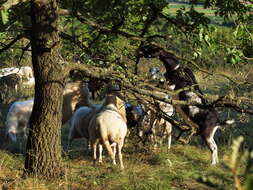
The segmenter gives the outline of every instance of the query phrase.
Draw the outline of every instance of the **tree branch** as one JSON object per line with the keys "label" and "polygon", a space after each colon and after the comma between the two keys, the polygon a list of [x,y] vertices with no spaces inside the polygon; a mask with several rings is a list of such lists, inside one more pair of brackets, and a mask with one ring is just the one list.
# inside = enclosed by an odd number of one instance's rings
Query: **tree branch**
{"label": "tree branch", "polygon": [[[201,108],[209,108],[210,106],[215,107],[222,107],[231,108],[237,111],[242,113],[253,114],[253,99],[242,97],[234,97],[230,95],[218,97],[216,95],[212,95],[204,96],[204,98],[208,100],[209,104],[205,105],[200,104],[196,103],[179,100],[171,97],[176,97],[179,92],[174,91],[170,91],[155,87],[147,83],[141,76],[139,77],[129,72],[123,73],[117,71],[112,65],[108,68],[100,67],[96,67],[92,65],[79,64],[74,62],[68,62],[65,71],[67,76],[71,70],[80,70],[86,78],[94,78],[98,80],[107,81],[113,80],[118,82],[121,84],[122,88],[132,92],[142,95],[167,103],[174,105],[184,105],[184,106],[188,105],[192,105],[197,106]],[[161,97],[160,92],[166,93],[170,97]]]}
{"label": "tree branch", "polygon": [[7,50],[18,41],[26,36],[25,34],[20,34],[9,43],[4,45],[5,46],[1,49],[0,50],[0,54],[5,51]]}
{"label": "tree branch", "polygon": [[13,6],[18,5],[16,4],[23,3],[28,1],[30,0],[7,0],[2,3],[0,3],[0,10],[4,10],[3,9],[7,10]]}

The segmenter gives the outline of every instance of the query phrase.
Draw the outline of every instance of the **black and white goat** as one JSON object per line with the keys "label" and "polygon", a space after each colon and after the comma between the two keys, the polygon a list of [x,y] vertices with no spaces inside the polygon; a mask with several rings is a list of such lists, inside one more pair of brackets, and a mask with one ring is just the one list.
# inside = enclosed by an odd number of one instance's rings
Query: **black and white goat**
{"label": "black and white goat", "polygon": [[166,69],[166,73],[164,75],[167,81],[169,82],[171,90],[176,90],[183,89],[178,95],[179,100],[183,100],[188,101],[199,104],[195,106],[180,106],[184,112],[194,123],[198,125],[198,133],[202,138],[212,153],[212,165],[218,163],[218,150],[217,145],[214,139],[215,132],[220,126],[233,123],[234,120],[220,121],[217,111],[213,107],[208,105],[207,101],[203,98],[202,93],[200,89],[196,79],[192,71],[188,68],[181,67],[179,62],[177,58],[172,54],[157,46],[153,45],[144,46],[140,49],[139,56],[147,58],[158,58],[163,64]]}

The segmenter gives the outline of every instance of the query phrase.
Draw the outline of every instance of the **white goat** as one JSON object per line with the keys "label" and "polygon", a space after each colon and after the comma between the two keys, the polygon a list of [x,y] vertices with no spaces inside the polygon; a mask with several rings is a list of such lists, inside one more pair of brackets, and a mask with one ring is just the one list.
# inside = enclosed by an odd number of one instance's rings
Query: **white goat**
{"label": "white goat", "polygon": [[[116,164],[115,157],[116,151],[113,151],[111,146],[115,147],[117,146],[120,165],[121,169],[124,169],[121,150],[123,146],[125,137],[127,133],[126,114],[124,105],[124,101],[119,97],[121,97],[119,93],[114,92],[106,95],[105,101],[99,113],[95,114],[92,118],[89,124],[88,130],[89,134],[89,138],[93,152],[93,158],[95,163],[96,159],[96,150],[97,144],[104,144],[111,158],[112,158],[113,164]],[[100,145],[100,156],[102,153],[102,148]],[[110,142],[112,143],[110,146]]]}

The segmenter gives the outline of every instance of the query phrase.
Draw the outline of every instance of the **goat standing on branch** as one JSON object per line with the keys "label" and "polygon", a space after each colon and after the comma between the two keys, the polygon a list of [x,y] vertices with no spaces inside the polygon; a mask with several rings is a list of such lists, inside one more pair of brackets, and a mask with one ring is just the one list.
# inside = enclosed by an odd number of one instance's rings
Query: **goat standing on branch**
{"label": "goat standing on branch", "polygon": [[172,90],[181,90],[178,95],[178,99],[191,102],[201,106],[192,106],[190,105],[182,106],[178,109],[182,109],[181,115],[186,115],[197,127],[198,133],[202,138],[212,153],[212,165],[218,163],[218,150],[217,145],[214,139],[214,135],[216,131],[220,126],[233,123],[233,121],[220,121],[218,115],[217,111],[212,107],[207,105],[207,101],[203,97],[196,79],[192,71],[188,68],[182,68],[179,63],[178,59],[172,54],[166,51],[160,47],[153,45],[149,45],[141,47],[139,55],[146,58],[158,58],[162,61],[165,68],[166,68],[165,79],[175,88]]}

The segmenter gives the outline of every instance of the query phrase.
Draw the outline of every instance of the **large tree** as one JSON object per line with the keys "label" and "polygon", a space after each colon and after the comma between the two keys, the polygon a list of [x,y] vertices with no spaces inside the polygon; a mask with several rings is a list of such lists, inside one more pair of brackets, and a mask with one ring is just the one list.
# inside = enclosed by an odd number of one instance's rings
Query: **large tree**
{"label": "large tree", "polygon": [[59,53],[60,43],[57,24],[58,17],[56,12],[57,10],[57,5],[56,0],[43,1],[35,0],[31,2],[31,13],[32,29],[31,35],[32,57],[32,62],[34,70],[35,82],[35,89],[34,106],[30,121],[30,131],[27,144],[25,163],[25,173],[30,173],[42,176],[46,178],[56,177],[63,174],[63,170],[61,154],[61,132],[60,134],[62,113],[61,111],[63,99],[62,97],[66,75],[63,74],[64,68],[63,61]]}

